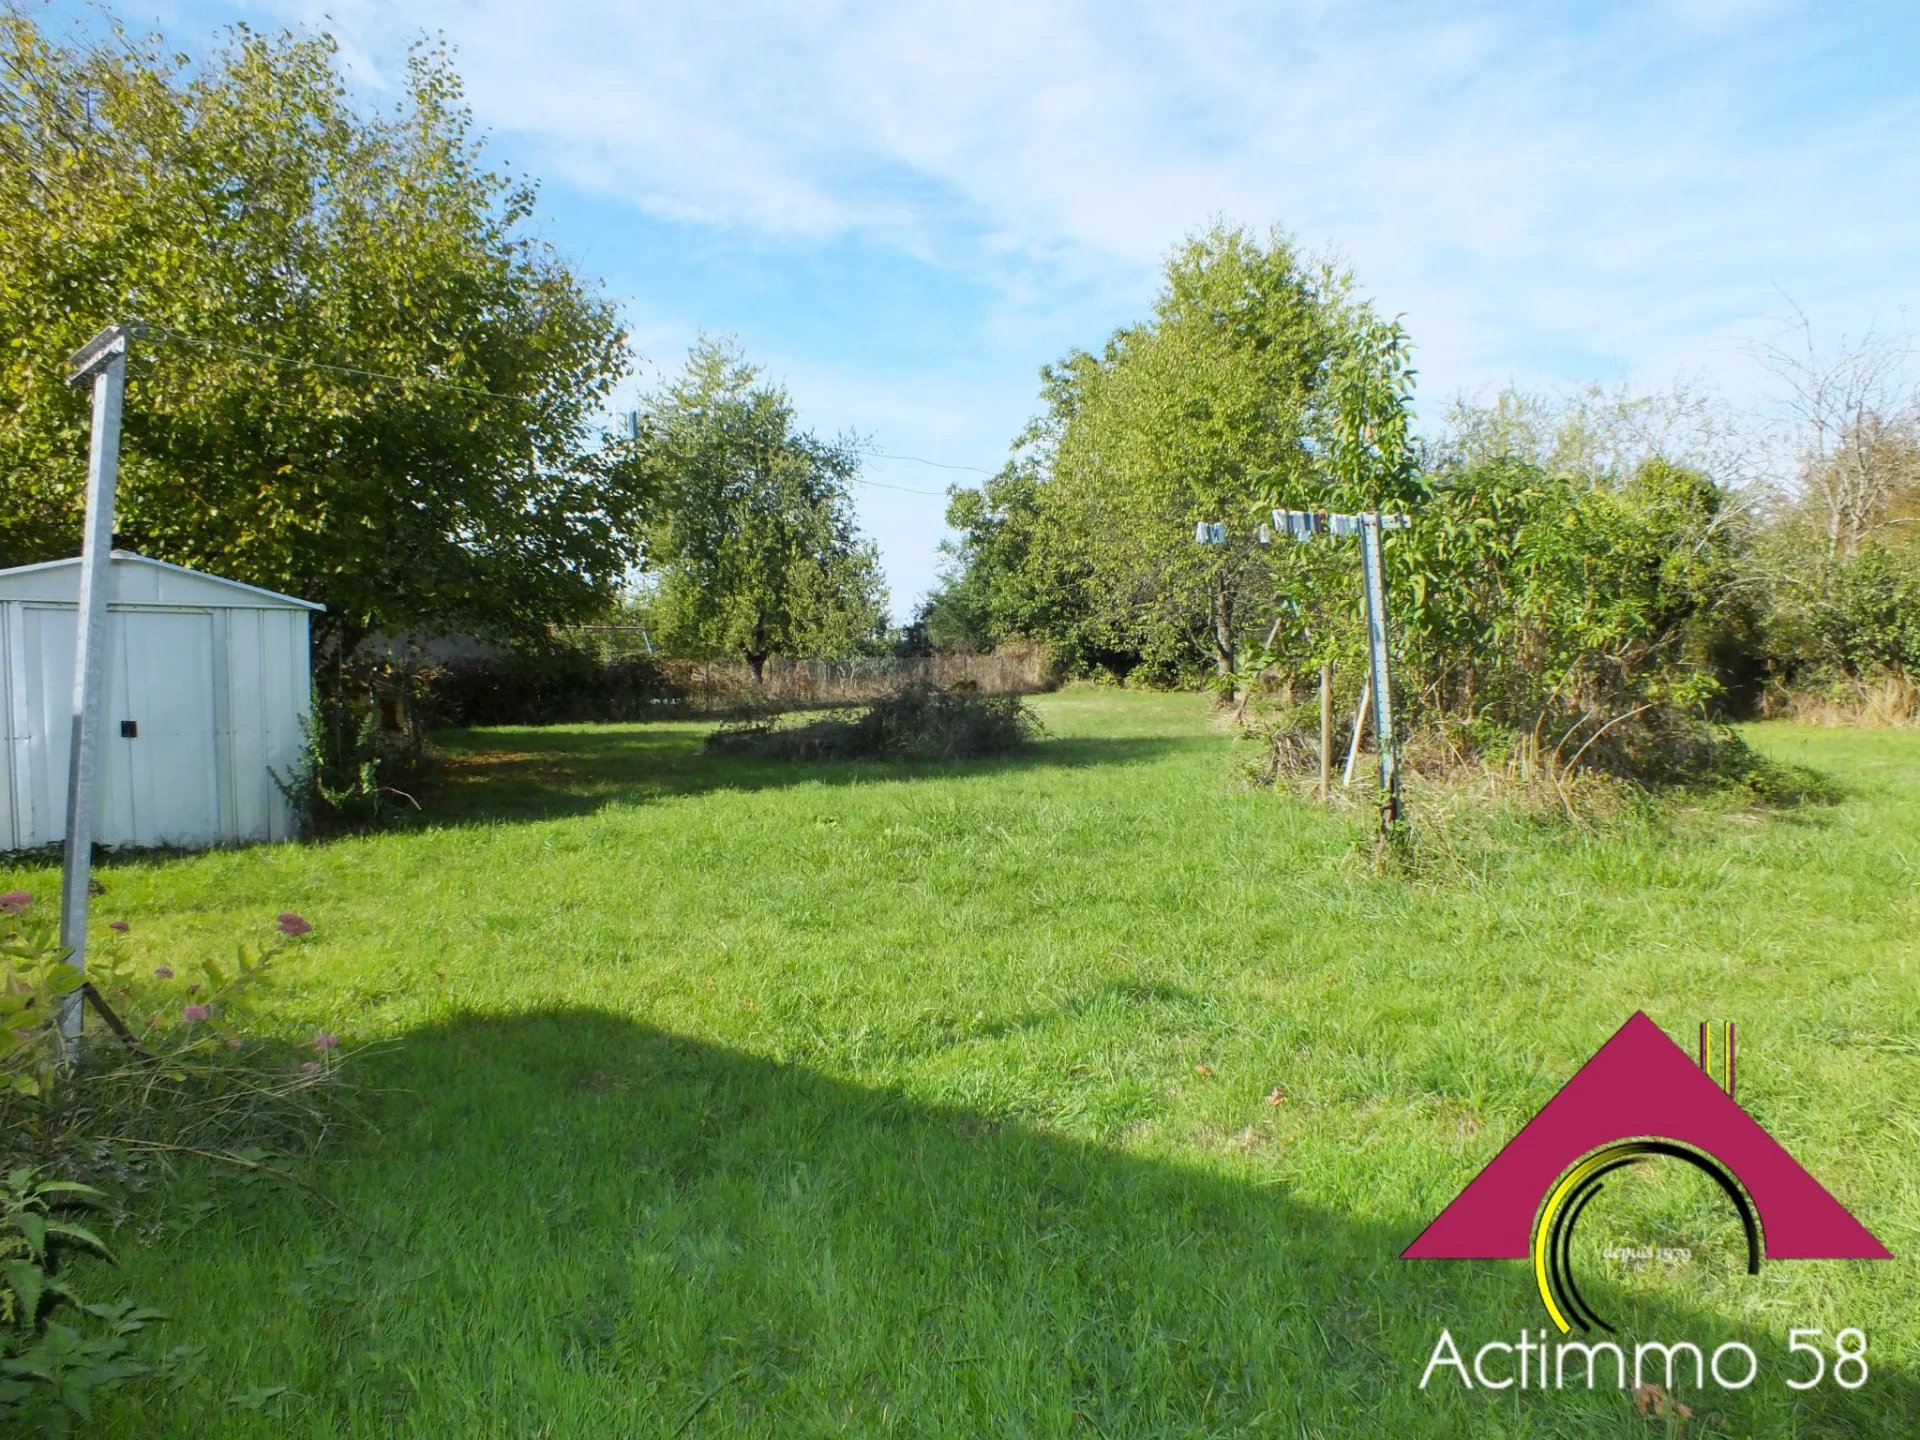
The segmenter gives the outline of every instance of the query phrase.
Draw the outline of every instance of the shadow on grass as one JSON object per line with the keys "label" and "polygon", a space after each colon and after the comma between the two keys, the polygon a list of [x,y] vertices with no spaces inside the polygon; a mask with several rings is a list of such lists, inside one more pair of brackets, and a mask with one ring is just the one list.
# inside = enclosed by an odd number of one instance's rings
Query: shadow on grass
{"label": "shadow on grass", "polygon": [[418,825],[429,828],[511,820],[534,820],[591,813],[604,806],[722,790],[752,791],[804,784],[839,785],[1051,768],[1140,763],[1184,742],[1152,737],[1046,737],[1004,757],[944,762],[864,761],[792,761],[710,753],[701,748],[707,727],[672,724],[599,729],[530,728],[445,732],[436,738],[447,760],[443,772],[422,796]]}
{"label": "shadow on grass", "polygon": [[[1353,1436],[1888,1435],[1904,1433],[1920,1407],[1920,1385],[1878,1354],[1865,1389],[1788,1392],[1784,1336],[1741,1335],[1760,1355],[1760,1379],[1746,1392],[1675,1390],[1696,1412],[1684,1430],[1642,1420],[1621,1390],[1465,1392],[1450,1371],[1423,1393],[1418,1384],[1443,1327],[1467,1350],[1546,1323],[1520,1262],[1405,1263],[1395,1258],[1430,1216],[1307,1205],[1238,1158],[1207,1169],[1129,1156],[1016,1117],[936,1104],[577,1009],[456,1021],[415,1032],[361,1078],[384,1092],[376,1134],[342,1150],[327,1183],[364,1228],[285,1202],[185,1235],[166,1260],[183,1293],[153,1297],[211,1357],[206,1394],[288,1386],[263,1415],[206,1409],[188,1395],[116,1414],[108,1434],[642,1436]],[[1713,1345],[1733,1335],[1717,1319],[1688,1309],[1678,1284],[1669,1302],[1631,1302],[1589,1287],[1632,1334]]]}

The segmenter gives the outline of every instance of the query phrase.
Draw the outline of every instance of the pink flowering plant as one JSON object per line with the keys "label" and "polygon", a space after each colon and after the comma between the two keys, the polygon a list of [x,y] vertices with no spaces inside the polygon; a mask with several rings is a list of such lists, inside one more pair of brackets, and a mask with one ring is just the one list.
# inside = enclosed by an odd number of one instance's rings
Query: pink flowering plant
{"label": "pink flowering plant", "polygon": [[192,965],[155,964],[138,958],[130,921],[105,919],[91,942],[84,977],[67,964],[69,950],[60,943],[56,917],[23,891],[0,893],[0,1091],[30,1097],[46,1095],[59,1073],[58,1017],[65,1003],[83,1005],[86,1044],[124,1050],[132,1058],[159,1062],[167,1074],[193,1056],[241,1048],[261,978],[274,960],[312,931],[311,923],[294,912],[283,912],[275,918],[271,939],[260,945],[237,944],[230,960],[208,958]]}

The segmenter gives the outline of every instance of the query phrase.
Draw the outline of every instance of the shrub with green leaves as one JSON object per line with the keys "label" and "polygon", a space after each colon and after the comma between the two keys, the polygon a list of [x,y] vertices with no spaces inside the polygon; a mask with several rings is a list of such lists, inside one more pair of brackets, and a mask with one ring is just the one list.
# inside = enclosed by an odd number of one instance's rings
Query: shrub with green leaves
{"label": "shrub with green leaves", "polygon": [[834,713],[795,724],[784,724],[777,718],[760,718],[716,729],[707,739],[708,749],[725,753],[794,760],[945,760],[978,758],[1017,751],[1043,732],[1037,717],[1017,696],[987,696],[968,689],[913,683],[859,710]]}
{"label": "shrub with green leaves", "polygon": [[1502,459],[1441,476],[1411,526],[1386,547],[1402,656],[1400,679],[1416,716],[1466,745],[1494,745],[1551,765],[1585,766],[1636,779],[1684,779],[1723,738],[1703,725],[1720,687],[1704,653],[1710,637],[1704,623],[1724,590],[1734,561],[1730,538],[1719,522],[1722,496],[1707,477],[1664,462],[1650,461],[1619,485],[1554,475],[1522,460]]}
{"label": "shrub with green leaves", "polygon": [[[1739,740],[1711,722],[1721,686],[1711,656],[1735,558],[1730,532],[1721,522],[1722,495],[1706,476],[1660,461],[1649,461],[1618,483],[1553,474],[1527,461],[1504,458],[1446,470],[1433,478],[1409,528],[1391,534],[1384,548],[1392,605],[1396,682],[1412,763],[1486,762],[1513,767],[1521,776],[1588,770],[1647,784],[1687,781],[1726,771]],[[1296,604],[1305,621],[1280,627],[1282,641],[1259,661],[1290,678],[1280,716],[1263,719],[1263,727],[1318,734],[1317,706],[1293,704],[1318,663],[1332,661],[1347,692],[1357,690],[1366,650],[1356,605],[1326,590],[1329,577],[1351,594],[1357,558],[1348,553],[1342,575],[1313,574]],[[1289,743],[1275,751],[1279,763],[1303,747]]]}
{"label": "shrub with green leaves", "polygon": [[277,917],[275,941],[264,948],[237,943],[230,964],[209,958],[185,974],[166,964],[145,968],[138,966],[126,941],[127,921],[109,922],[113,939],[92,948],[84,977],[67,963],[70,952],[59,940],[57,919],[51,911],[36,910],[31,896],[19,890],[0,896],[0,1088],[19,1098],[49,1099],[62,1067],[57,1020],[63,1001],[77,1004],[83,987],[110,1032],[99,1035],[100,1044],[122,1047],[166,1073],[189,1057],[242,1046],[241,1028],[253,1013],[254,991],[277,953],[312,929],[305,919],[289,911]]}
{"label": "shrub with green leaves", "polygon": [[1808,606],[1807,649],[1814,668],[1856,679],[1889,673],[1911,679],[1920,675],[1920,555],[1869,545],[1844,561],[1827,566],[1825,592],[1819,603]]}
{"label": "shrub with green leaves", "polygon": [[72,1285],[67,1260],[89,1254],[111,1265],[115,1260],[105,1243],[75,1216],[102,1203],[106,1197],[91,1186],[50,1177],[35,1167],[20,1167],[0,1179],[0,1419],[15,1433],[28,1431],[57,1436],[70,1435],[74,1422],[90,1422],[92,1398],[99,1392],[156,1371],[156,1366],[135,1352],[131,1338],[164,1316],[129,1302],[87,1303]]}
{"label": "shrub with green leaves", "polygon": [[0,1085],[16,1096],[34,1097],[44,1093],[57,1065],[53,1020],[65,1000],[80,990],[84,977],[66,962],[71,951],[59,941],[57,925],[47,916],[31,914],[32,897],[20,890],[0,895],[0,1010]]}
{"label": "shrub with green leaves", "polygon": [[413,793],[428,770],[428,688],[434,677],[433,671],[397,661],[324,664],[316,674],[313,708],[303,724],[304,746],[292,773],[273,777],[305,834],[356,832],[372,829],[417,806]]}
{"label": "shrub with green leaves", "polygon": [[[90,946],[84,978],[69,965],[52,914],[36,909],[30,896],[18,891],[0,895],[0,1167],[50,1163],[79,1168],[79,1179],[138,1170],[153,1157],[183,1149],[210,1151],[229,1161],[243,1147],[295,1147],[324,1129],[326,1109],[318,1092],[335,1076],[338,1036],[316,1033],[302,1050],[260,1033],[265,1000],[264,980],[277,956],[312,929],[304,918],[288,911],[277,917],[270,943],[236,943],[230,958],[153,964],[138,958],[128,921],[114,919]],[[63,1047],[57,1019],[63,1001],[82,1004],[80,1043]]]}

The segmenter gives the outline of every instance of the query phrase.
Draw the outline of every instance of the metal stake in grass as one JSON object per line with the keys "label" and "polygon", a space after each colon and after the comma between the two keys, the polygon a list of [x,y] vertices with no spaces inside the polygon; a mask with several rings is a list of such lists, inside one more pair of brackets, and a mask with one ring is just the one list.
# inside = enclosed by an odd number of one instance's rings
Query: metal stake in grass
{"label": "metal stake in grass", "polygon": [[[1379,753],[1380,812],[1382,833],[1387,835],[1404,816],[1391,695],[1389,622],[1381,543],[1382,531],[1406,528],[1411,522],[1406,514],[1386,514],[1376,511],[1348,514],[1308,511],[1274,510],[1272,531],[1262,524],[1255,539],[1264,544],[1274,532],[1283,531],[1302,543],[1320,535],[1359,536],[1362,565],[1362,589],[1369,648],[1369,669],[1367,679]],[[1327,672],[1322,669],[1322,794],[1328,787],[1331,704]],[[1225,544],[1227,536],[1224,522],[1198,522],[1195,541],[1205,544]],[[1361,720],[1357,718],[1354,741],[1356,751]],[[1351,779],[1352,759],[1350,755],[1347,776]]]}
{"label": "metal stake in grass", "polygon": [[[83,542],[78,592],[61,915],[61,942],[68,952],[67,963],[84,978],[97,750],[105,696],[106,623],[110,598],[110,561],[129,327],[114,325],[102,330],[69,358],[69,383],[76,388],[92,384],[92,423]],[[78,1057],[83,1016],[81,990],[77,987],[58,1002],[58,1042],[64,1063]]]}

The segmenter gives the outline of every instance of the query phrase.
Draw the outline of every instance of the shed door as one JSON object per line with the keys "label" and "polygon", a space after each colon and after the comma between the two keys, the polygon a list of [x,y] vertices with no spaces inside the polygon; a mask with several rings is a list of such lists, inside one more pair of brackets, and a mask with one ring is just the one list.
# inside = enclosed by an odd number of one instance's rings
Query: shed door
{"label": "shed door", "polygon": [[133,845],[209,846],[220,841],[213,666],[213,616],[208,612],[126,611],[112,616],[122,644],[109,652],[110,663],[124,663],[124,685],[118,688],[124,713],[108,714],[102,744],[122,751],[105,769],[123,771],[131,786]]}
{"label": "shed door", "polygon": [[[219,842],[213,676],[213,615],[203,611],[112,610],[107,622],[106,711],[100,721],[94,839],[104,845],[203,846]],[[13,775],[20,843],[24,846],[53,844],[64,838],[76,622],[74,608],[25,606],[21,618],[22,660],[13,669],[25,683],[27,704],[14,706],[23,722],[27,764]],[[132,722],[135,734],[123,735],[123,722]]]}

